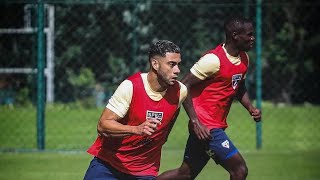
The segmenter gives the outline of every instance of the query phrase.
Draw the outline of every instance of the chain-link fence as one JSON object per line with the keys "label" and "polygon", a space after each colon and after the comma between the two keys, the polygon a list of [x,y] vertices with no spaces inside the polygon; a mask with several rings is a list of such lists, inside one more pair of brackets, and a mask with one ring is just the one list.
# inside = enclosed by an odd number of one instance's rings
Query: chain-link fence
{"label": "chain-link fence", "polygon": [[[320,134],[316,132],[320,127],[320,98],[318,94],[320,90],[318,78],[319,74],[319,64],[316,59],[317,48],[319,44],[319,27],[315,17],[320,6],[320,2],[296,1],[288,3],[277,1],[270,1],[261,3],[262,15],[257,15],[258,4],[254,0],[232,1],[178,1],[88,1],[44,1],[44,28],[45,86],[45,96],[46,100],[44,128],[45,150],[84,150],[93,142],[96,135],[96,125],[103,108],[119,83],[133,72],[148,70],[147,53],[150,42],[159,39],[168,39],[179,45],[182,51],[181,78],[204,52],[224,41],[223,22],[226,17],[233,14],[241,14],[254,20],[256,26],[261,21],[261,35],[262,45],[262,109],[263,113],[262,134],[262,149],[277,150],[320,150]],[[5,150],[28,150],[37,149],[37,101],[37,89],[39,85],[37,79],[37,50],[38,6],[27,1],[0,3],[0,127],[2,134],[0,138],[0,149]],[[230,126],[228,130],[238,147],[245,150],[255,149],[256,139],[256,127],[245,110],[236,102],[230,111],[229,122]],[[186,114],[182,111],[171,135],[175,137],[174,142],[169,140],[165,147],[172,148],[184,148],[187,131]],[[251,99],[256,101],[256,77],[257,49],[250,52],[250,64],[247,81]]]}

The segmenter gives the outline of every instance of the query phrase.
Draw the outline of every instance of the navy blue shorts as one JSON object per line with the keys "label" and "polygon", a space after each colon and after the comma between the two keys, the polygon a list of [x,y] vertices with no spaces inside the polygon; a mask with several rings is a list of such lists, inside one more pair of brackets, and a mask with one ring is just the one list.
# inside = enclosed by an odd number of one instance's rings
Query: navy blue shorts
{"label": "navy blue shorts", "polygon": [[214,129],[210,131],[212,139],[208,141],[201,141],[197,138],[195,134],[191,133],[189,136],[186,146],[184,156],[184,161],[188,163],[194,173],[199,173],[211,158],[218,164],[231,157],[238,152],[237,148],[233,144],[223,129]]}
{"label": "navy blue shorts", "polygon": [[102,160],[96,157],[94,157],[89,166],[87,170],[85,175],[84,180],[155,180],[155,176],[135,176],[127,174],[124,173],[117,170]]}

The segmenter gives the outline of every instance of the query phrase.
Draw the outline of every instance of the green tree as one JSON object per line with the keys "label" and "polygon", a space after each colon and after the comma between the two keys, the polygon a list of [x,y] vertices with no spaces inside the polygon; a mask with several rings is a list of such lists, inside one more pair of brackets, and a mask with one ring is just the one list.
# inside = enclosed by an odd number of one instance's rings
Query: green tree
{"label": "green tree", "polygon": [[314,86],[312,81],[305,82],[304,76],[312,74],[316,75],[314,63],[311,57],[312,54],[305,53],[310,41],[315,37],[313,36],[308,36],[310,30],[306,26],[304,20],[309,18],[310,14],[305,14],[302,9],[310,9],[312,4],[304,6],[299,1],[295,1],[285,6],[279,4],[277,5],[273,4],[266,7],[263,26],[264,30],[264,38],[263,59],[264,63],[263,72],[264,76],[263,83],[263,90],[268,93],[264,93],[267,100],[271,98],[275,102],[284,102],[289,104],[306,101],[306,96],[304,88],[305,85]]}

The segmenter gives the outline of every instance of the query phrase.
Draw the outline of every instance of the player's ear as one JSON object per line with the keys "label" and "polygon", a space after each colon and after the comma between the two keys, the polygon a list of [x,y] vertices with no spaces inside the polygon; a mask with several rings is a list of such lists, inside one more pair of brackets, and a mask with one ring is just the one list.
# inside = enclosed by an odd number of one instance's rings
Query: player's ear
{"label": "player's ear", "polygon": [[152,58],[151,60],[151,64],[153,68],[153,69],[158,70],[159,68],[159,61],[156,59]]}
{"label": "player's ear", "polygon": [[238,33],[235,31],[233,31],[232,34],[232,38],[236,40],[238,40]]}

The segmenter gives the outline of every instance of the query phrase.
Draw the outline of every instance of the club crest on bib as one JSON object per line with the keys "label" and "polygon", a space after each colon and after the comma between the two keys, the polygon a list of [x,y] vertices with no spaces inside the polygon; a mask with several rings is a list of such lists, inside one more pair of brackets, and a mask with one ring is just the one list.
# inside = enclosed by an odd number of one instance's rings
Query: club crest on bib
{"label": "club crest on bib", "polygon": [[159,112],[147,110],[146,115],[146,119],[150,118],[155,119],[161,121],[162,121],[163,117],[163,112]]}
{"label": "club crest on bib", "polygon": [[238,85],[242,78],[242,74],[234,74],[232,77],[232,85],[233,89],[236,89],[237,85]]}

